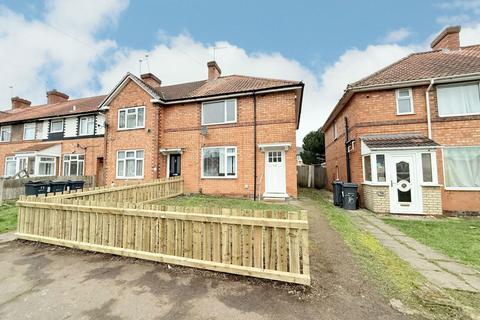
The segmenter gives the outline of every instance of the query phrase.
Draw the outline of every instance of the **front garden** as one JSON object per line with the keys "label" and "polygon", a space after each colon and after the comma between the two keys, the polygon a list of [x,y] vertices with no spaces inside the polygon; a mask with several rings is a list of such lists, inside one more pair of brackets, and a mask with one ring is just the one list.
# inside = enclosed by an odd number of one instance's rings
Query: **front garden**
{"label": "front garden", "polygon": [[17,221],[17,216],[18,210],[14,203],[12,202],[6,202],[1,205],[0,206],[0,233],[2,233],[12,231],[16,229]]}

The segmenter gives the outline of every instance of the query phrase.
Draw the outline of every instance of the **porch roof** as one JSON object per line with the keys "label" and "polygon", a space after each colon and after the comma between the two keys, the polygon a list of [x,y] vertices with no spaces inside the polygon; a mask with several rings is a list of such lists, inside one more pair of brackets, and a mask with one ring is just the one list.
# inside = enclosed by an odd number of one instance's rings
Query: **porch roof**
{"label": "porch roof", "polygon": [[32,145],[22,149],[15,151],[15,153],[25,153],[36,152],[44,150],[50,148],[54,146],[59,145],[58,143],[41,143],[43,144],[38,144]]}
{"label": "porch roof", "polygon": [[371,149],[397,149],[408,148],[437,147],[440,145],[434,141],[423,135],[418,133],[403,133],[401,134],[387,134],[369,135],[361,137],[361,140]]}

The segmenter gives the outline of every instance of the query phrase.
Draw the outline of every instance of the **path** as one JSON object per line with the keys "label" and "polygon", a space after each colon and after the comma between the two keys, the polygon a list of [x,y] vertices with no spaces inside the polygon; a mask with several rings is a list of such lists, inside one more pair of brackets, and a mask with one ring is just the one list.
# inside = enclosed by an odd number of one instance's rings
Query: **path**
{"label": "path", "polygon": [[397,229],[385,223],[379,218],[368,211],[364,210],[348,211],[352,216],[352,220],[360,227],[369,232],[375,237],[387,248],[391,250],[404,260],[410,264],[430,282],[442,288],[468,291],[473,292],[480,292],[480,273],[473,269],[456,261],[451,258],[440,253],[406,235]]}

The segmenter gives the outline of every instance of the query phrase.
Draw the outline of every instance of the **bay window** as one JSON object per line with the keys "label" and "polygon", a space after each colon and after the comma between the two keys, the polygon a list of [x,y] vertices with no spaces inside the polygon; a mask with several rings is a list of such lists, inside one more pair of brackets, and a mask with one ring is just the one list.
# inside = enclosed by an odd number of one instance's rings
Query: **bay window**
{"label": "bay window", "polygon": [[134,179],[143,178],[144,158],[144,150],[122,150],[117,152],[117,166],[116,170],[117,172],[117,178],[124,179]]}
{"label": "bay window", "polygon": [[5,176],[7,177],[11,177],[15,175],[16,173],[16,159],[14,156],[10,156],[5,158]]}
{"label": "bay window", "polygon": [[36,124],[34,123],[25,123],[24,125],[23,140],[34,140],[35,138]]}
{"label": "bay window", "polygon": [[38,175],[41,176],[51,176],[55,175],[55,158],[53,157],[45,157],[41,156],[40,158],[39,156],[38,169]]}
{"label": "bay window", "polygon": [[443,153],[444,167],[445,187],[453,189],[467,189],[480,190],[480,146],[473,147],[452,147],[444,148]]}
{"label": "bay window", "polygon": [[81,117],[79,121],[79,135],[93,135],[94,133],[95,121],[94,116],[90,116],[86,117]]}
{"label": "bay window", "polygon": [[371,182],[372,180],[372,171],[371,160],[371,156],[369,155],[365,156],[364,156],[363,160],[364,170],[364,180],[368,182]]}
{"label": "bay window", "polygon": [[377,178],[377,182],[386,182],[386,178],[385,161],[385,155],[381,154],[377,154],[379,155],[376,155],[376,162]]}
{"label": "bay window", "polygon": [[386,158],[385,154],[371,154],[363,156],[363,166],[364,182],[374,184],[378,183],[382,184],[386,183]]}
{"label": "bay window", "polygon": [[472,83],[437,86],[438,113],[440,117],[451,116],[460,116],[480,114],[480,86],[478,82]]}
{"label": "bay window", "polygon": [[202,125],[220,124],[227,123],[232,123],[236,122],[236,114],[237,110],[236,99],[226,100],[210,102],[206,102],[202,104]]}
{"label": "bay window", "polygon": [[118,115],[118,129],[126,130],[127,129],[133,129],[144,128],[145,124],[145,107],[136,107],[120,109]]}
{"label": "bay window", "polygon": [[202,178],[235,178],[237,175],[237,147],[209,147],[202,149]]}
{"label": "bay window", "polygon": [[63,175],[66,176],[73,175],[77,175],[79,176],[84,175],[84,167],[85,155],[81,154],[67,154],[69,155],[64,155],[63,162]]}
{"label": "bay window", "polygon": [[423,153],[421,154],[422,164],[422,170],[423,182],[426,183],[432,183],[433,181],[433,172],[432,159],[432,155],[429,153]]}

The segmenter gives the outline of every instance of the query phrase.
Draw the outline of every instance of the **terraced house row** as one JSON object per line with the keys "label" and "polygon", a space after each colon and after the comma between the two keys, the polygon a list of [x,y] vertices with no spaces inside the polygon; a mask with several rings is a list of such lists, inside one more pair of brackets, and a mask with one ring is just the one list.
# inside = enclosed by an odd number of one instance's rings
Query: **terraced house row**
{"label": "terraced house row", "polygon": [[107,95],[69,100],[68,95],[54,90],[47,92],[47,104],[34,106],[28,100],[17,97],[12,98],[11,109],[0,113],[0,168],[4,168],[4,177],[34,176],[96,175],[98,184],[126,184],[135,181],[148,181],[159,178],[180,175],[185,178],[185,191],[273,198],[295,197],[297,193],[296,172],[296,130],[299,124],[304,84],[298,81],[289,81],[234,75],[222,76],[220,68],[214,60],[207,64],[208,78],[200,81],[164,86],[158,77],[150,73],[139,76],[127,73]]}

